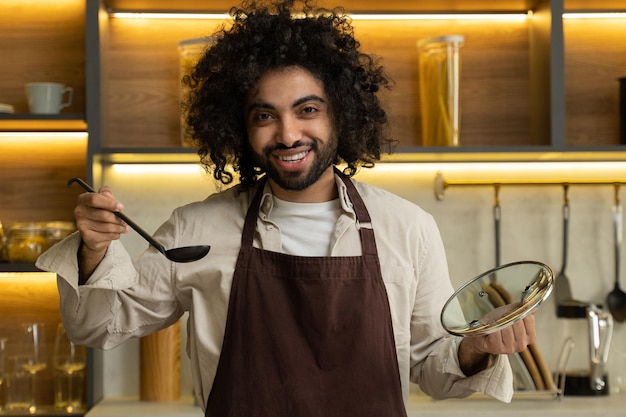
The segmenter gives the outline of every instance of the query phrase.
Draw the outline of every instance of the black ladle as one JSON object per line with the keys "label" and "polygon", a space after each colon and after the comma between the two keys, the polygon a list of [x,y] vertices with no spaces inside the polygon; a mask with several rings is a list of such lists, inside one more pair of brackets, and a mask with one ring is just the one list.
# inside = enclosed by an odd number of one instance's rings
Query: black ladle
{"label": "black ladle", "polygon": [[[168,259],[174,262],[181,263],[193,262],[203,258],[209,253],[210,249],[209,245],[190,246],[170,249],[166,250],[162,244],[155,240],[152,236],[121,212],[113,212],[116,216],[125,222],[148,242]],[[70,187],[75,181],[84,189],[89,192],[95,193],[96,191],[88,184],[80,178],[73,178],[68,181],[67,186]]]}

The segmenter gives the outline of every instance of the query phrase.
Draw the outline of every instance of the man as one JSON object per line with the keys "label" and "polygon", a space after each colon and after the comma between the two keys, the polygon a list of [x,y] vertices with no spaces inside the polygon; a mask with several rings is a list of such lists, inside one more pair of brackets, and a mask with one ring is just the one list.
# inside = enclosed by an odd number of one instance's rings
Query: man
{"label": "man", "polygon": [[410,381],[435,398],[464,397],[478,390],[506,402],[512,396],[512,376],[505,354],[521,351],[534,341],[534,320],[531,316],[500,332],[485,336],[458,338],[447,335],[439,321],[440,310],[452,291],[443,246],[434,219],[415,205],[387,192],[349,179],[360,166],[372,166],[390,140],[385,136],[386,118],[375,93],[389,82],[381,66],[371,57],[360,52],[349,21],[341,10],[317,11],[306,3],[300,11],[288,0],[276,5],[245,5],[233,12],[233,25],[216,33],[216,44],[207,50],[186,82],[192,89],[187,106],[189,133],[196,143],[201,160],[218,181],[228,185],[238,172],[241,184],[175,211],[154,235],[168,248],[210,243],[212,252],[200,261],[176,265],[151,248],[133,262],[117,239],[128,228],[111,213],[123,209],[108,187],[80,195],[75,212],[78,232],[39,258],[38,267],[59,272],[63,322],[76,342],[108,349],[132,337],[143,336],[175,323],[185,311],[189,312],[188,352],[191,360],[195,391],[208,416],[404,416]]}

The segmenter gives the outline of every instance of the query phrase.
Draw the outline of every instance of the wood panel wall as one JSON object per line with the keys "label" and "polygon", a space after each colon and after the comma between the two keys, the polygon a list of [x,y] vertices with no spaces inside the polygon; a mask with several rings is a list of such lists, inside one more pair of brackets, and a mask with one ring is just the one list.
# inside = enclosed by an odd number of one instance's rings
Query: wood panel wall
{"label": "wood panel wall", "polygon": [[619,144],[619,77],[626,77],[626,23],[625,19],[578,20],[573,19],[564,21],[565,51],[566,119],[566,132],[567,146],[599,146]]}
{"label": "wood panel wall", "polygon": [[[356,34],[362,44],[362,50],[379,56],[395,84],[393,92],[382,94],[390,116],[393,137],[403,146],[421,146],[421,124],[419,104],[418,40],[444,34],[463,34],[466,41],[462,50],[461,105],[461,143],[468,146],[513,145],[532,145],[529,135],[529,102],[530,98],[529,73],[528,27],[526,22],[497,22],[449,21],[445,23],[417,21],[383,22],[354,22]],[[108,121],[109,135],[103,141],[103,146],[112,148],[139,147],[163,147],[180,146],[178,59],[177,45],[180,40],[211,34],[218,23],[190,21],[138,20],[112,19],[110,23],[109,42],[106,58],[109,90],[104,102],[109,116]]]}
{"label": "wood panel wall", "polygon": [[27,82],[56,82],[71,86],[74,90],[73,105],[63,110],[63,113],[85,114],[85,8],[83,0],[23,1],[0,0],[0,54],[2,65],[0,65],[0,103],[4,103],[14,105],[16,113],[29,113],[24,87]]}
{"label": "wood panel wall", "polygon": [[73,210],[79,190],[66,188],[67,179],[77,176],[85,178],[86,172],[86,140],[80,139],[59,137],[52,139],[45,137],[28,137],[15,139],[0,138],[0,191],[1,195],[0,220],[5,226],[18,221],[74,221]]}

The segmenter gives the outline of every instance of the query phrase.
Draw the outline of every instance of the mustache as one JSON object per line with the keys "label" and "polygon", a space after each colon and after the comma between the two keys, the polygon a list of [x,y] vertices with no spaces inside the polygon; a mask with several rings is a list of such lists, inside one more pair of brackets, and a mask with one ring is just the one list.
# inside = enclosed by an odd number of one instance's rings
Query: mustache
{"label": "mustache", "polygon": [[268,154],[276,150],[284,150],[293,149],[304,146],[308,146],[314,150],[318,150],[318,145],[315,141],[307,142],[300,140],[295,142],[290,146],[280,143],[275,145],[269,145],[263,148],[264,154]]}

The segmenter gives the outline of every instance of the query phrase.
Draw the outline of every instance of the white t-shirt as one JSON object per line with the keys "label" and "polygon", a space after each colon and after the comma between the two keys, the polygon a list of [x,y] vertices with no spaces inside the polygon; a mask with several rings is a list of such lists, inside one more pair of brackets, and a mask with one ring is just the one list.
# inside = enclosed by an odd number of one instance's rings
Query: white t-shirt
{"label": "white t-shirt", "polygon": [[317,203],[298,203],[282,200],[274,196],[274,206],[270,214],[270,220],[277,224],[281,231],[282,252],[287,254],[301,256],[330,256],[330,240],[337,221],[341,213],[341,204],[338,198],[327,202]]}

